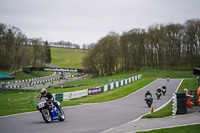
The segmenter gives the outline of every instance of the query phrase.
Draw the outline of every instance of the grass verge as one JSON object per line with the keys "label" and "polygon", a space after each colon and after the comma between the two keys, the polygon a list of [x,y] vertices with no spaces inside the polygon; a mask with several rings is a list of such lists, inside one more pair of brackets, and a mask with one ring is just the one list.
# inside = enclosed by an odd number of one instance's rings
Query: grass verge
{"label": "grass verge", "polygon": [[183,126],[179,127],[169,128],[154,130],[150,131],[138,132],[136,133],[198,133],[200,129],[200,124],[196,124],[194,125]]}

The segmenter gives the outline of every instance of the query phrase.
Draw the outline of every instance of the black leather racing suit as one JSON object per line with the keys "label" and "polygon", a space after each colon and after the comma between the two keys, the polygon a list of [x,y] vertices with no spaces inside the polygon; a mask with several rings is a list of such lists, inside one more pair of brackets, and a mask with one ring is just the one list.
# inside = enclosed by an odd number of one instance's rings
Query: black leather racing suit
{"label": "black leather racing suit", "polygon": [[59,110],[61,109],[59,107],[54,100],[54,98],[52,94],[48,92],[47,93],[45,96],[41,96],[40,100],[42,97],[45,97],[49,99],[49,101],[51,101],[55,107]]}

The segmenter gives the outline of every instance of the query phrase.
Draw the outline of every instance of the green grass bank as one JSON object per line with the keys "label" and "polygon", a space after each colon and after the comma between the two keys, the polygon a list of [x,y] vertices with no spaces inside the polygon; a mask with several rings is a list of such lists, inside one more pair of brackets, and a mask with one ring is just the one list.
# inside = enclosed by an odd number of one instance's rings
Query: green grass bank
{"label": "green grass bank", "polygon": [[82,63],[82,59],[85,55],[86,51],[73,49],[61,48],[57,48],[51,47],[51,53],[52,59],[51,64],[58,66],[62,68],[78,68],[82,69],[83,68]]}

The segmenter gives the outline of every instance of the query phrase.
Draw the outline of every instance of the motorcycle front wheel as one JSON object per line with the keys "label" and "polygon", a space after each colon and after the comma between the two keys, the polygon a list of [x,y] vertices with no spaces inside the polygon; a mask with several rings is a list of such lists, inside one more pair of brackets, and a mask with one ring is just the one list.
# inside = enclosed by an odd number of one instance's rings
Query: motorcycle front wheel
{"label": "motorcycle front wheel", "polygon": [[61,107],[59,113],[60,117],[59,121],[64,121],[65,119],[65,115],[63,110],[62,109]]}
{"label": "motorcycle front wheel", "polygon": [[43,118],[45,122],[50,123],[51,121],[51,116],[49,110],[47,110],[43,111],[45,110],[41,111],[42,115]]}
{"label": "motorcycle front wheel", "polygon": [[147,101],[148,108],[149,107],[151,107],[152,102],[151,101]]}

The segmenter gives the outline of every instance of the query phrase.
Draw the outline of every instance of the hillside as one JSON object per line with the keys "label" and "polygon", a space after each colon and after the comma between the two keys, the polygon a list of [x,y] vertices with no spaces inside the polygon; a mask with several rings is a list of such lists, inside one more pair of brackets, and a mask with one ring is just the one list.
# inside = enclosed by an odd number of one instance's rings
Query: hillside
{"label": "hillside", "polygon": [[82,59],[85,55],[86,52],[81,50],[72,49],[62,48],[55,48],[51,47],[51,53],[52,59],[51,64],[58,66],[62,68],[83,68],[82,63]]}

